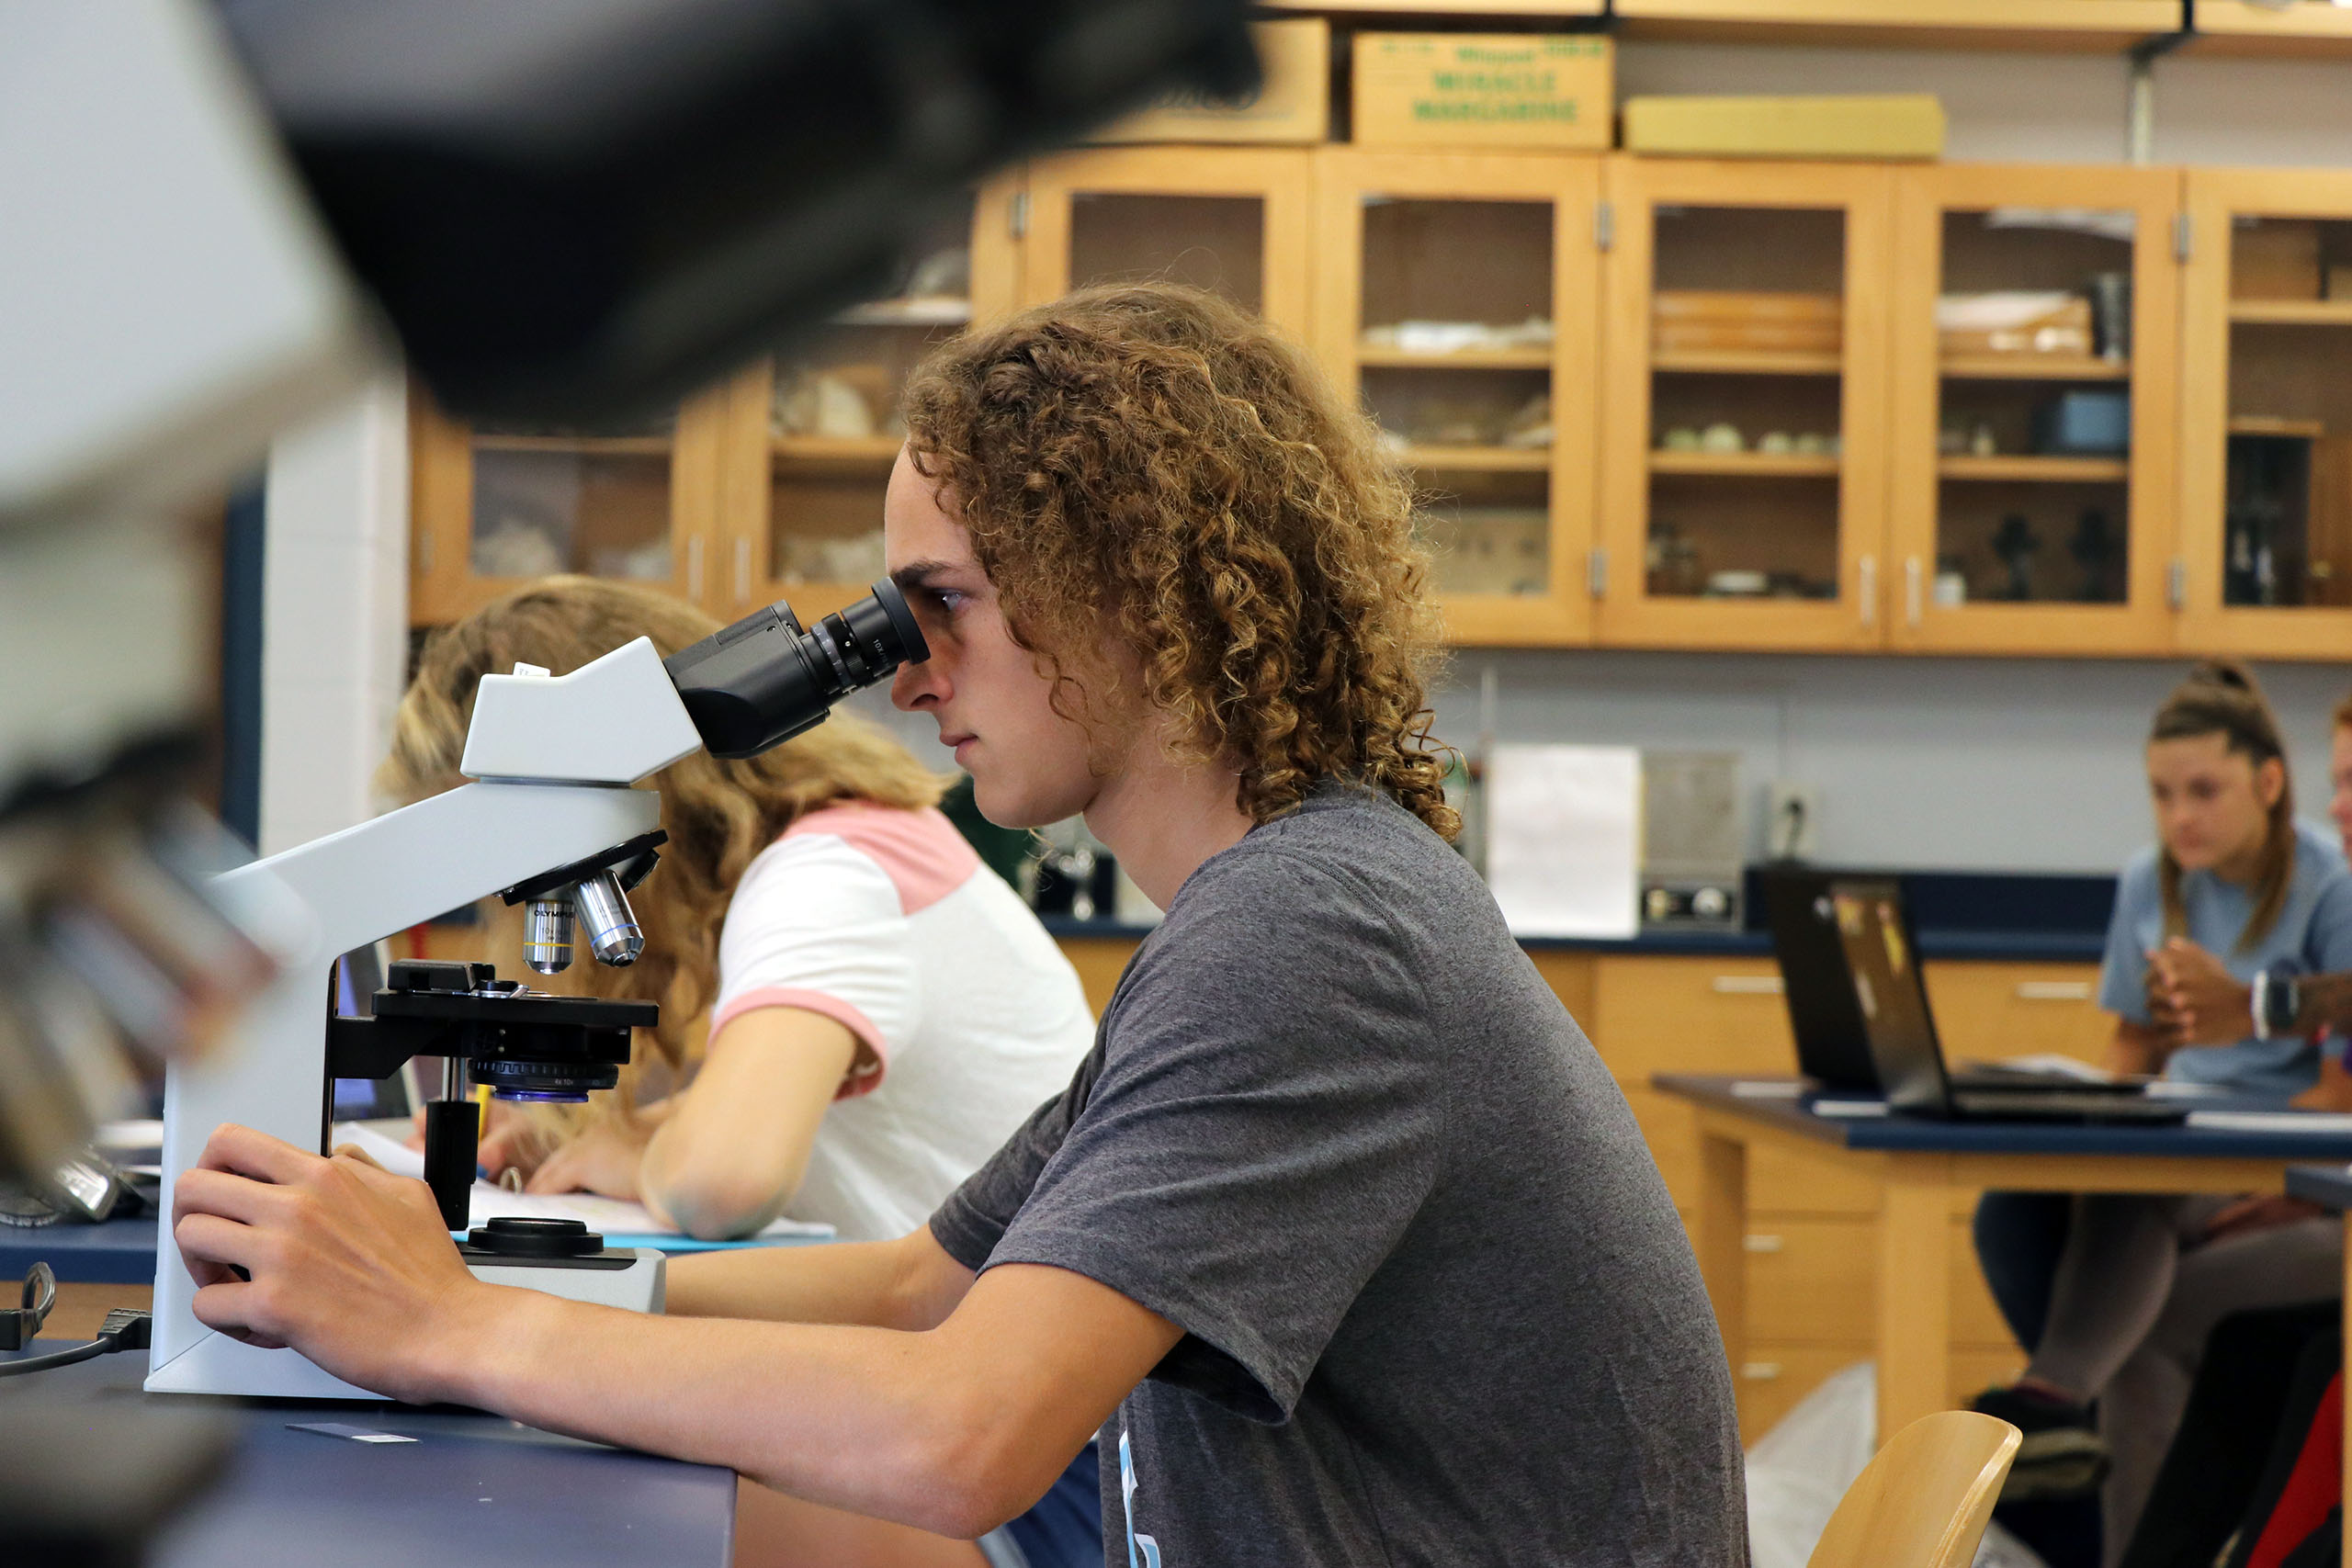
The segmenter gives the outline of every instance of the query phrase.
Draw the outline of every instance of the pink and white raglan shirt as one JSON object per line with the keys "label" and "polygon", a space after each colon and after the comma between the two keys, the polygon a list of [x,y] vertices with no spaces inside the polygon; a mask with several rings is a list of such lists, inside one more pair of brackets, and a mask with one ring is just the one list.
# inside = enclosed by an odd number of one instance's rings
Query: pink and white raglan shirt
{"label": "pink and white raglan shirt", "polygon": [[801,1189],[786,1211],[796,1219],[832,1223],[842,1240],[890,1239],[920,1227],[956,1185],[994,1153],[1039,1104],[1063,1090],[1091,1043],[1094,1023],[1074,970],[1031,911],[940,813],[849,804],[806,814],[749,864],[722,926],[711,1038],[742,1014],[765,1007],[796,1007],[838,1021],[870,1049],[876,1066],[846,1083],[820,1122]]}

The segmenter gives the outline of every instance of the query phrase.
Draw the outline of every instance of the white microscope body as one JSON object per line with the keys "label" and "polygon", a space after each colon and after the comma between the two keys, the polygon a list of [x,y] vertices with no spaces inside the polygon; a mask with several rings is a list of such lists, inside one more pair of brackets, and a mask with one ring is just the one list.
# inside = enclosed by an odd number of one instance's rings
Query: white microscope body
{"label": "white microscope body", "polygon": [[[312,916],[308,943],[251,1007],[238,1033],[201,1064],[174,1066],[165,1083],[162,1202],[166,1226],[158,1252],[149,1391],[322,1398],[377,1397],[334,1377],[292,1349],[261,1350],[203,1326],[191,1312],[195,1284],[167,1231],[176,1179],[197,1160],[216,1126],[235,1122],[322,1153],[332,1111],[328,1043],[331,968],[337,956],[450,910],[639,838],[659,826],[659,795],[629,786],[704,744],[653,645],[642,637],[566,676],[491,675],[482,679],[460,771],[476,782],[225,874],[222,883],[269,878],[300,899]],[[571,1297],[661,1310],[662,1255],[645,1249],[635,1265],[615,1269],[474,1267],[481,1277]]]}

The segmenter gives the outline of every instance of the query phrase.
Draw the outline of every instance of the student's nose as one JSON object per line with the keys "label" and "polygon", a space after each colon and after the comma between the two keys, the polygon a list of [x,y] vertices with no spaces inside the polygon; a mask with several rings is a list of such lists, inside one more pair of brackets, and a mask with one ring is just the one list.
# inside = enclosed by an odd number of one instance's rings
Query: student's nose
{"label": "student's nose", "polygon": [[893,705],[902,711],[914,711],[923,698],[939,696],[936,669],[936,656],[918,663],[902,663],[892,678],[890,696]]}

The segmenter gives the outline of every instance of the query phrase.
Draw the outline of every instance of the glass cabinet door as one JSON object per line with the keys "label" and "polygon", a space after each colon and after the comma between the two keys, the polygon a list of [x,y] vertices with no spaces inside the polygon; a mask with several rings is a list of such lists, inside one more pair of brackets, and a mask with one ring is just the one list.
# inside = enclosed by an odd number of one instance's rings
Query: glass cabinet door
{"label": "glass cabinet door", "polygon": [[738,377],[729,389],[721,484],[724,557],[715,567],[714,609],[728,619],[783,598],[805,624],[860,598],[883,573],[882,508],[887,481],[905,435],[899,399],[909,375],[932,350],[964,330],[974,319],[976,296],[1001,308],[1012,296],[999,251],[976,243],[984,225],[1002,225],[1014,184],[990,186],[943,213],[917,243],[890,296],[842,311],[824,330]]}
{"label": "glass cabinet door", "polygon": [[1897,171],[1892,543],[1894,646],[2026,654],[2161,652],[2172,640],[2165,581],[2173,536],[2178,265],[2172,251],[2179,175],[2152,169],[1939,165]]}
{"label": "glass cabinet door", "polygon": [[2317,170],[2267,173],[2189,172],[2190,254],[2183,322],[2182,552],[2188,581],[2182,638],[2191,648],[2286,658],[2342,658],[2352,654],[2352,175]]}
{"label": "glass cabinet door", "polygon": [[1386,154],[1328,150],[1317,166],[1322,245],[1317,350],[1327,371],[1374,417],[1391,451],[1411,471],[1452,642],[1468,645],[1581,641],[1590,631],[1584,577],[1591,525],[1598,265],[1593,226],[1599,194],[1599,160],[1558,155]]}
{"label": "glass cabinet door", "polygon": [[1164,278],[1210,289],[1304,337],[1308,329],[1309,153],[1302,150],[1184,147],[1084,151],[1039,162],[1029,170],[1023,290],[1023,303],[1043,303],[1084,284],[1135,278]]}
{"label": "glass cabinet door", "polygon": [[706,394],[634,430],[592,434],[555,428],[469,428],[444,416],[420,390],[412,400],[413,625],[447,625],[530,580],[558,573],[578,573],[644,582],[699,600],[713,513],[714,457],[721,394]]}
{"label": "glass cabinet door", "polygon": [[1879,564],[1884,543],[1889,199],[1886,171],[1876,167],[1618,159],[1608,167],[1613,228],[1604,321],[1602,547],[1593,570],[1600,640],[1619,644],[1779,649],[1872,646],[1883,639]]}

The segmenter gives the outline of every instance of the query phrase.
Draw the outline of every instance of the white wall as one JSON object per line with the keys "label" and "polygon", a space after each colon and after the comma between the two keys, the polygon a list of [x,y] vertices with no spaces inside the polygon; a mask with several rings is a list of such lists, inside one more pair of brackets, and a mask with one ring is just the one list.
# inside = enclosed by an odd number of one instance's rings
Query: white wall
{"label": "white wall", "polygon": [[408,459],[405,389],[395,378],[277,438],[268,458],[266,502],[260,851],[270,854],[356,824],[371,814],[368,779],[383,754],[405,672],[407,641]]}

